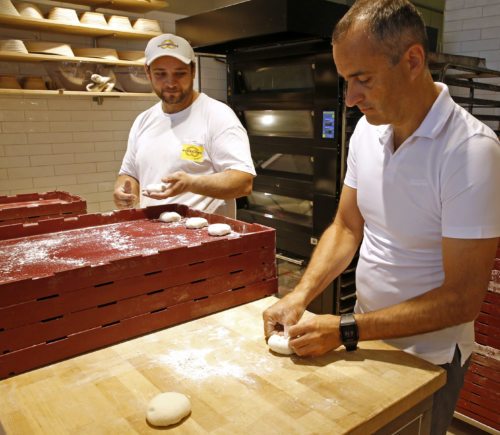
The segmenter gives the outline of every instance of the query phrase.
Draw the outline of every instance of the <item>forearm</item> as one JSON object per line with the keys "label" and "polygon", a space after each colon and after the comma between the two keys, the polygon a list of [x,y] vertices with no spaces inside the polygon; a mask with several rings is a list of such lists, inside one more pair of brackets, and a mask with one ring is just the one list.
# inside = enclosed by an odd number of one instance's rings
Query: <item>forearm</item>
{"label": "forearm", "polygon": [[412,299],[383,309],[363,314],[357,314],[356,318],[361,340],[386,339],[415,335],[442,329],[474,320],[479,312],[489,281],[497,244],[497,239],[471,240],[461,240],[444,239],[443,244],[445,253],[443,262],[445,271],[445,278],[442,285]]}
{"label": "forearm", "polygon": [[191,185],[189,190],[194,193],[220,199],[232,199],[248,195],[252,192],[253,178],[251,174],[235,170],[228,170],[223,172],[214,174],[207,175],[193,176]]}
{"label": "forearm", "polygon": [[361,241],[360,235],[352,232],[343,226],[337,219],[325,232],[321,238],[314,252],[310,262],[305,272],[294,291],[301,295],[304,301],[305,305],[307,305],[326,288],[328,284],[343,272],[351,262],[358,248]]}

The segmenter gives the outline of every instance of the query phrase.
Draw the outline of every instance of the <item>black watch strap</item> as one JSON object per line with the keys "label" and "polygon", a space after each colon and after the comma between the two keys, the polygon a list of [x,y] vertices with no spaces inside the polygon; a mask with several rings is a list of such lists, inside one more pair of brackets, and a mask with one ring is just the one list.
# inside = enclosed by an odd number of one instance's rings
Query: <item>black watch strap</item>
{"label": "black watch strap", "polygon": [[353,312],[348,314],[342,314],[340,317],[340,327],[339,325],[340,332],[340,336],[341,340],[347,351],[353,351],[357,349],[357,345],[359,337],[358,330],[355,318]]}

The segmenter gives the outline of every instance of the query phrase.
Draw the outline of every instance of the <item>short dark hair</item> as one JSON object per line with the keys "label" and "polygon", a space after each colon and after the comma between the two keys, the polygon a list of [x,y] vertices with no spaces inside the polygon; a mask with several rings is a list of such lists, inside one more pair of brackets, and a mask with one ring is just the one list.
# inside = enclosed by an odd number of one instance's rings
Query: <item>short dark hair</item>
{"label": "short dark hair", "polygon": [[428,41],[424,22],[420,13],[414,5],[407,0],[357,0],[335,27],[332,37],[332,44],[339,42],[345,37],[353,25],[358,22],[364,22],[369,33],[373,37],[375,42],[395,65],[399,62],[404,52],[413,44],[420,44],[424,49],[426,60],[428,52]]}

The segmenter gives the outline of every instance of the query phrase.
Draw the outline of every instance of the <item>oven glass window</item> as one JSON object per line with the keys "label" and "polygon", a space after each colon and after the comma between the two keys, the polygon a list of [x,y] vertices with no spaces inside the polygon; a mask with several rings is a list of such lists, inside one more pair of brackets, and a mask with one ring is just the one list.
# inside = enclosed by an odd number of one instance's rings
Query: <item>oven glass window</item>
{"label": "oven glass window", "polygon": [[295,64],[267,66],[241,69],[238,73],[243,77],[242,92],[278,91],[282,92],[291,91],[296,91],[312,89],[314,85],[313,72],[311,64]]}
{"label": "oven glass window", "polygon": [[274,217],[274,216],[279,217],[288,214],[291,219],[293,215],[297,215],[297,218],[312,217],[313,207],[312,201],[300,199],[279,195],[255,191],[248,197],[250,208],[259,210]]}
{"label": "oven glass window", "polygon": [[313,175],[313,164],[311,156],[275,153],[263,150],[252,150],[252,156],[256,169],[261,171],[275,171],[293,174]]}
{"label": "oven glass window", "polygon": [[313,138],[314,134],[312,112],[308,110],[248,110],[244,112],[244,116],[247,130],[250,135],[263,136],[297,137],[300,138]]}

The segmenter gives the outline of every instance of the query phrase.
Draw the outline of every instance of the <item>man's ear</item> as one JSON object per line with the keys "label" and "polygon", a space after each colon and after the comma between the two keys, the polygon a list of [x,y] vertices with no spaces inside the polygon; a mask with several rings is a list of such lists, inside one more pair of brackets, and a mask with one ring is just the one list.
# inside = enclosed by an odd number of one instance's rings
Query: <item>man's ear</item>
{"label": "man's ear", "polygon": [[148,78],[151,79],[150,68],[149,66],[145,64],[144,66],[144,70]]}
{"label": "man's ear", "polygon": [[424,48],[419,44],[413,44],[406,51],[404,56],[408,66],[411,78],[413,79],[419,76],[426,67],[426,57]]}

